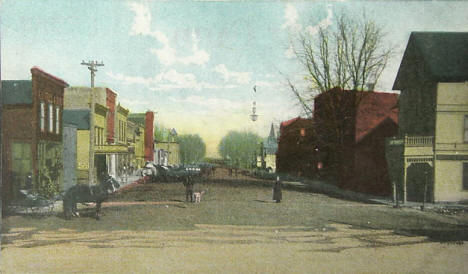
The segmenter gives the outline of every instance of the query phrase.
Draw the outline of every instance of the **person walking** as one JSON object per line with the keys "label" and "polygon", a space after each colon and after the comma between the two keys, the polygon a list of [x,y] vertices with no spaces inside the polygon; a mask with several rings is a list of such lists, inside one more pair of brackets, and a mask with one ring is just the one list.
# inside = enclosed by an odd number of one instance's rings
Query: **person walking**
{"label": "person walking", "polygon": [[274,199],[276,203],[280,203],[282,199],[282,183],[279,178],[279,176],[277,176],[277,179],[274,185],[273,190],[273,201]]}
{"label": "person walking", "polygon": [[189,196],[190,198],[190,202],[193,202],[193,182],[191,176],[186,176],[186,177],[183,183],[185,187],[186,191],[186,201],[189,201]]}

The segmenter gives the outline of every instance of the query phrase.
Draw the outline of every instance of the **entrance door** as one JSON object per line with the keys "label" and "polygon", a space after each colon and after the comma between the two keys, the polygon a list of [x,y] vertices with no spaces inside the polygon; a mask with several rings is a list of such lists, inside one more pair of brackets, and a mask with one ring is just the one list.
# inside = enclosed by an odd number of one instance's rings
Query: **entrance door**
{"label": "entrance door", "polygon": [[426,202],[433,202],[433,169],[429,164],[425,163],[416,163],[409,166],[407,170],[407,197],[408,201],[420,202],[424,202],[424,191],[426,188]]}
{"label": "entrance door", "polygon": [[99,155],[95,155],[95,159],[94,163],[97,174],[97,178],[98,182],[101,182],[108,173],[106,162],[106,155],[102,154],[97,154]]}
{"label": "entrance door", "polygon": [[32,175],[32,166],[31,145],[30,143],[22,142],[13,142],[11,147],[12,151],[11,168],[11,178],[10,182],[12,186],[13,194],[15,198],[20,189],[24,189],[27,187],[29,188],[30,186],[26,186],[27,180],[28,175]]}

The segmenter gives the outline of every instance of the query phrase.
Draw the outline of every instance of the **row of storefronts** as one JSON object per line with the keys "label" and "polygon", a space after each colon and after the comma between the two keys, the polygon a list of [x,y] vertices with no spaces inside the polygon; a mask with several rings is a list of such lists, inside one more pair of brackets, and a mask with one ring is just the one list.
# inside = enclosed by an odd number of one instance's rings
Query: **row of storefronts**
{"label": "row of storefronts", "polygon": [[[118,102],[116,92],[106,87],[91,88],[87,87],[70,87],[68,83],[34,66],[31,70],[31,80],[10,80],[2,81],[2,161],[3,165],[2,180],[2,200],[5,205],[16,198],[20,189],[31,189],[44,195],[51,196],[64,190],[77,183],[97,182],[106,174],[117,177],[143,166],[146,161],[153,161],[154,144],[153,135],[154,113],[150,111],[143,113],[132,113]],[[90,108],[93,100],[95,108]],[[89,172],[90,166],[93,166],[93,171]],[[94,164],[90,165],[90,158]],[[93,180],[88,177],[92,174]]]}
{"label": "row of storefronts", "polygon": [[[89,181],[89,168],[92,166],[94,179],[100,180],[107,175],[117,178],[129,173],[143,166],[146,161],[153,161],[153,131],[154,113],[150,111],[143,113],[132,113],[118,102],[117,93],[109,88],[102,87],[94,88],[94,134],[94,145],[90,147],[90,114],[91,88],[85,87],[69,87],[65,89],[64,112],[64,123],[77,126],[77,183],[84,183]],[[94,164],[90,165],[90,148],[94,153]],[[70,186],[75,182],[69,182]]]}

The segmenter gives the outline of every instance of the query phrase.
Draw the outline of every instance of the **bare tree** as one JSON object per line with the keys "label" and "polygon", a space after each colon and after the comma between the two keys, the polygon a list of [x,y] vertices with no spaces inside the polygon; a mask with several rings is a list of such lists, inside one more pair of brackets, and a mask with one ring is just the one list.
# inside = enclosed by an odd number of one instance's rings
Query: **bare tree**
{"label": "bare tree", "polygon": [[305,67],[307,74],[306,78],[309,84],[309,90],[297,94],[300,100],[310,99],[310,92],[315,95],[328,91],[334,87],[339,87],[343,89],[364,91],[373,89],[393,52],[393,48],[386,43],[383,31],[375,22],[364,15],[359,21],[344,14],[340,14],[337,19],[335,27],[319,27],[317,34],[313,35],[306,31],[298,35],[298,39],[293,46],[294,51],[299,61]]}
{"label": "bare tree", "polygon": [[372,91],[393,53],[393,49],[385,40],[385,35],[382,30],[375,22],[364,15],[359,19],[351,18],[344,14],[340,14],[336,20],[336,24],[328,28],[319,26],[316,35],[312,34],[306,30],[297,36],[297,40],[292,45],[297,58],[305,69],[308,89],[300,91],[289,79],[288,84],[293,94],[308,117],[314,116],[314,125],[313,132],[322,149],[326,150],[329,164],[335,167],[338,174],[343,174],[343,156],[349,147],[354,131],[354,122],[359,104],[366,91]]}

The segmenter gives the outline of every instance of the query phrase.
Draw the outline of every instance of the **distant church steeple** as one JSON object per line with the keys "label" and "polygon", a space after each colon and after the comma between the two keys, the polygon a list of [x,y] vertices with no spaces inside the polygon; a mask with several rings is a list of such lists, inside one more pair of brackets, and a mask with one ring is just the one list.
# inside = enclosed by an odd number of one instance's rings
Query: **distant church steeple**
{"label": "distant church steeple", "polygon": [[270,133],[268,138],[274,140],[276,140],[276,136],[273,123],[271,125]]}

